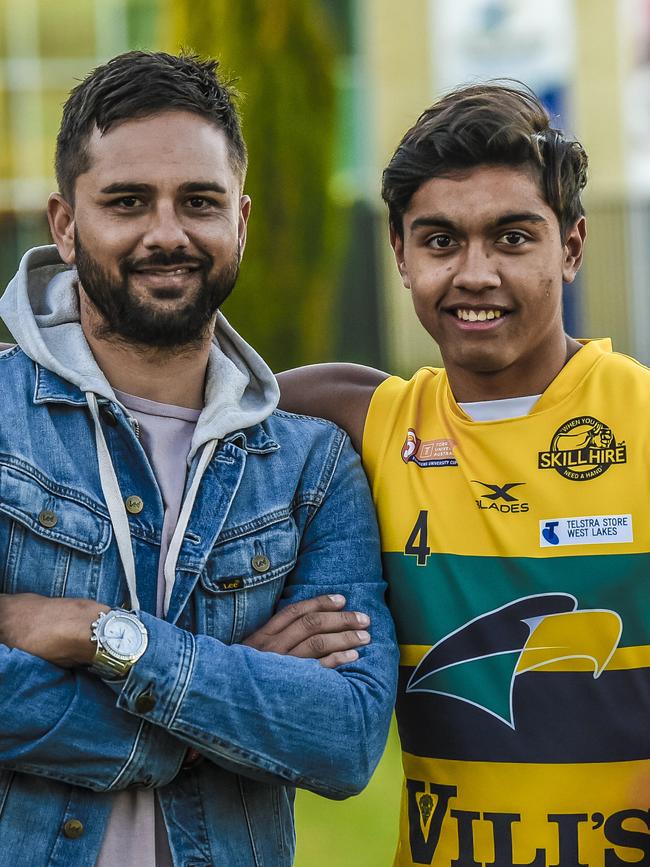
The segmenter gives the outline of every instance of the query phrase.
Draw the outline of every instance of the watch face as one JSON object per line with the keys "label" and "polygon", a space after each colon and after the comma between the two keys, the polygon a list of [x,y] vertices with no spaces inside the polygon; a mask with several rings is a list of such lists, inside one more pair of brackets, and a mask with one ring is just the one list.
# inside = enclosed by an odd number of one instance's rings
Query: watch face
{"label": "watch face", "polygon": [[144,639],[143,629],[137,620],[132,617],[121,614],[117,614],[107,619],[103,626],[101,638],[103,646],[111,653],[120,658],[128,660],[137,655],[143,645]]}

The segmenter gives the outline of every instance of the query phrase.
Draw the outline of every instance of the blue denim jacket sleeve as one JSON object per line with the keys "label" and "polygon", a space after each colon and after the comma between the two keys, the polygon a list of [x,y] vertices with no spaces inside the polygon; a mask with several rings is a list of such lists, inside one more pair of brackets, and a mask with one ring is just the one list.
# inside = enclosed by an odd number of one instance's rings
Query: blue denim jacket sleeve
{"label": "blue denim jacket sleeve", "polygon": [[[361,650],[359,660],[329,671],[315,661],[262,652],[240,645],[229,646],[213,638],[188,632],[145,613],[141,614],[150,635],[148,650],[129,673],[117,705],[163,728],[193,746],[216,763],[250,776],[268,775],[336,799],[357,793],[366,785],[383,751],[396,689],[397,653],[392,621],[385,605],[376,521],[368,487],[358,458],[346,441],[323,502],[309,517],[302,539],[297,563],[286,583],[283,604],[325,593],[344,593],[348,609],[364,611],[370,615],[372,642]],[[148,702],[137,701],[144,693],[150,697]]]}
{"label": "blue denim jacket sleeve", "polygon": [[0,645],[0,767],[54,779],[98,791],[125,788],[133,784],[162,785],[174,778],[183,760],[185,747],[164,731],[147,725],[116,708],[114,692],[100,680],[86,672],[65,670],[24,652]]}

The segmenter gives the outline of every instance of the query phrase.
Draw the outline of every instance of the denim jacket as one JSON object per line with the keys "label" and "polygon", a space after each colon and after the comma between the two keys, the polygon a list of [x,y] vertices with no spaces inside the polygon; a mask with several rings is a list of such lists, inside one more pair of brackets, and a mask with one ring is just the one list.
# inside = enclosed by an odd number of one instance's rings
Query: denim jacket
{"label": "denim jacket", "polygon": [[[294,846],[292,803],[296,785],[338,800],[364,788],[383,750],[394,696],[397,659],[392,624],[384,604],[375,518],[363,471],[344,434],[328,422],[275,411],[266,420],[221,439],[201,481],[181,545],[169,610],[164,620],[153,616],[163,511],[161,495],[134,427],[119,404],[101,397],[98,414],[122,493],[141,497],[145,508],[128,518],[136,565],[141,615],[149,634],[148,648],[123,682],[110,685],[84,669],[65,670],[26,653],[0,645],[0,867],[89,867],[98,855],[114,792],[134,786],[157,788],[176,866],[279,867],[292,864]],[[94,427],[84,391],[14,348],[0,354],[3,393],[0,425],[0,592],[91,598],[115,607],[128,602],[128,590],[99,476]],[[372,643],[361,650],[359,660],[329,671],[316,662],[260,652],[240,644],[281,606],[322,593],[344,593],[348,608],[370,614]],[[183,766],[188,745],[202,753],[202,761],[187,770]]]}

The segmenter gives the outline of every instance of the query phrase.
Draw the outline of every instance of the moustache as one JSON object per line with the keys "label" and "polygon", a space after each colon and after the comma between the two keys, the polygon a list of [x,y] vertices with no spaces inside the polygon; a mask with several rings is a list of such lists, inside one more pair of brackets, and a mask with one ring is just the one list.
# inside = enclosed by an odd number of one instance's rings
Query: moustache
{"label": "moustache", "polygon": [[125,259],[121,265],[121,269],[122,273],[127,273],[133,271],[137,271],[145,268],[168,267],[181,267],[185,266],[200,269],[204,271],[208,271],[212,268],[213,261],[212,257],[208,256],[201,257],[191,256],[181,252],[171,253],[167,254],[162,252],[157,252],[148,257],[136,259],[132,258]]}

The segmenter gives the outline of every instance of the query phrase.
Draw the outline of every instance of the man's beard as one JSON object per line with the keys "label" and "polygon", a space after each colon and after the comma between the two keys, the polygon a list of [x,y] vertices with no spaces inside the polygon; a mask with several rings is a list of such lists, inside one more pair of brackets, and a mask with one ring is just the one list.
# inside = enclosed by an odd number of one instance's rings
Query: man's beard
{"label": "man's beard", "polygon": [[[239,255],[235,254],[218,272],[212,274],[213,259],[209,256],[191,257],[181,252],[166,254],[159,252],[142,259],[122,259],[119,264],[121,279],[116,280],[89,254],[75,230],[75,259],[80,283],[84,291],[103,318],[97,337],[115,336],[128,343],[157,348],[175,348],[197,343],[205,336],[215,312],[230,294],[237,280],[239,268]],[[174,310],[157,310],[152,302],[140,299],[130,290],[129,279],[135,268],[182,266],[198,267],[201,278],[200,286],[192,301]]]}

